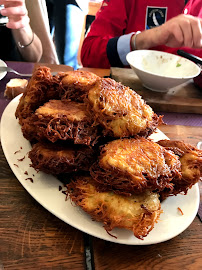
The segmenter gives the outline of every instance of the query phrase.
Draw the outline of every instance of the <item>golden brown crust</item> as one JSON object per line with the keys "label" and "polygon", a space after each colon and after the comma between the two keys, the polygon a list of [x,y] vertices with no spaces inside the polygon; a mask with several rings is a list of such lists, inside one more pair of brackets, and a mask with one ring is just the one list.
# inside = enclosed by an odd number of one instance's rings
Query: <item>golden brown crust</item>
{"label": "golden brown crust", "polygon": [[103,147],[98,162],[94,163],[90,170],[91,175],[100,185],[100,190],[112,190],[119,193],[128,194],[138,193],[142,192],[146,189],[162,191],[167,188],[172,190],[173,186],[171,182],[174,176],[176,179],[181,177],[180,168],[181,170],[181,165],[177,156],[176,155],[150,140],[142,138],[136,139],[121,139],[110,142]]}
{"label": "golden brown crust", "polygon": [[88,98],[89,108],[88,106],[89,111],[93,111],[95,119],[103,128],[103,134],[118,138],[125,137],[129,137],[139,135],[147,137],[149,135],[154,131],[156,127],[162,123],[162,117],[158,117],[153,111],[150,106],[146,104],[142,98],[136,92],[120,83],[118,83],[112,79],[109,78],[105,79],[101,79],[97,81],[94,87],[89,90]]}
{"label": "golden brown crust", "polygon": [[72,181],[67,187],[70,198],[74,202],[79,206],[93,218],[93,220],[100,221],[104,223],[104,227],[108,233],[110,231],[115,227],[124,228],[132,231],[137,238],[142,239],[147,236],[149,232],[153,229],[154,225],[158,220],[161,213],[161,207],[158,195],[154,193],[148,192],[138,195],[127,197],[120,195],[115,194],[112,192],[99,192],[96,190],[96,186],[91,177],[79,177],[76,181]]}
{"label": "golden brown crust", "polygon": [[29,140],[37,139],[39,141],[48,140],[54,143],[59,140],[64,140],[62,141],[71,140],[76,144],[80,144],[93,145],[97,140],[97,127],[93,125],[93,121],[86,111],[86,105],[81,103],[72,102],[57,100],[51,100],[42,106],[38,108],[33,116],[24,120],[22,126],[22,131],[25,138]]}
{"label": "golden brown crust", "polygon": [[184,141],[165,140],[161,140],[157,142],[160,145],[164,147],[166,147],[166,149],[170,149],[171,150],[177,155],[181,156],[185,154],[185,153],[189,153],[191,151],[195,151],[199,152],[201,151],[192,145],[187,143],[182,142]]}
{"label": "golden brown crust", "polygon": [[181,158],[179,158],[181,165],[181,169],[182,177],[181,179],[177,179],[173,178],[172,182],[174,186],[174,187],[173,191],[165,189],[161,194],[162,199],[164,199],[168,196],[173,195],[177,195],[177,194],[182,192],[186,194],[188,190],[189,189],[196,183],[202,180],[202,151],[193,146],[189,144],[187,144],[182,141],[160,140],[162,141],[158,141],[158,144],[172,151]]}
{"label": "golden brown crust", "polygon": [[57,92],[57,88],[59,84],[62,77],[60,75],[53,77],[49,68],[45,67],[38,67],[34,72],[28,84],[25,92],[21,98],[15,114],[21,124],[24,118],[25,119],[31,116],[38,107],[42,105],[50,99],[58,99],[59,97],[59,93]]}
{"label": "golden brown crust", "polygon": [[59,92],[62,99],[75,101],[82,102],[88,93],[89,90],[95,83],[101,77],[99,77],[93,73],[85,71],[77,70],[79,71],[72,71],[66,72],[66,74],[63,78],[60,84],[59,88]]}
{"label": "golden brown crust", "polygon": [[94,158],[94,151],[91,147],[81,146],[60,144],[44,143],[35,143],[32,149],[29,153],[29,157],[32,162],[32,167],[38,171],[42,171],[46,173],[56,175],[64,173],[68,173],[83,170],[88,171],[91,164]]}

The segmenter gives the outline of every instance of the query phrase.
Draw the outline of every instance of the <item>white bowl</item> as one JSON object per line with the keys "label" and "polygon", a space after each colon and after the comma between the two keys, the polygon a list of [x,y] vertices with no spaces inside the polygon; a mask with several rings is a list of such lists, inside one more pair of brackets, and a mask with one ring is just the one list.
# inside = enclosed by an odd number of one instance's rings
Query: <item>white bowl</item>
{"label": "white bowl", "polygon": [[131,52],[127,54],[126,58],[129,64],[139,78],[142,82],[145,87],[151,90],[161,92],[165,92],[171,88],[175,87],[199,75],[200,73],[200,69],[198,65],[189,60],[179,56],[172,54],[164,52],[151,50],[137,50]]}

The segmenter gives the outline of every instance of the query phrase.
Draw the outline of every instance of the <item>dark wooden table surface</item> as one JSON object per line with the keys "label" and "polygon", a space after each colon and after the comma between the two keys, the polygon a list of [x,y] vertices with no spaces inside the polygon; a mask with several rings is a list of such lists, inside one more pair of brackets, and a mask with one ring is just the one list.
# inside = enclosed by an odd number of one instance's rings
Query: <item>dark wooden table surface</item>
{"label": "dark wooden table surface", "polygon": [[[1,265],[3,264],[5,270],[10,269],[16,270],[35,269],[73,269],[78,270],[86,269],[85,256],[85,247],[84,243],[90,244],[91,250],[94,257],[94,268],[97,270],[120,270],[125,269],[130,270],[139,269],[173,270],[177,269],[196,270],[202,269],[202,240],[201,233],[202,225],[197,215],[189,227],[183,233],[168,241],[154,245],[146,246],[131,246],[116,244],[88,236],[60,220],[50,213],[31,197],[18,181],[9,166],[1,149],[0,150],[0,252],[0,269],[3,269]],[[196,145],[198,141],[202,141],[202,127],[197,127],[178,125],[167,125],[160,128],[170,139],[178,139]],[[93,70],[100,75],[106,75],[110,71],[97,70]],[[57,66],[55,70],[61,70],[62,67]]]}

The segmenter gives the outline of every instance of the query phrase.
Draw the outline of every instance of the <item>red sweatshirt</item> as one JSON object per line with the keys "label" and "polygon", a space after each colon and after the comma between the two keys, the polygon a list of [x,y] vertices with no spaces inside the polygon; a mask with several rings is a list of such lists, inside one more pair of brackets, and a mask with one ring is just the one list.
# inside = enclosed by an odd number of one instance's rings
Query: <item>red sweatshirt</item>
{"label": "red sweatshirt", "polygon": [[[100,9],[97,14],[94,22],[92,23],[90,31],[84,41],[81,52],[81,56],[82,64],[86,67],[108,68],[111,66],[118,66],[122,67],[127,64],[125,58],[126,54],[130,51],[130,39],[132,34],[137,31],[142,31],[162,24],[166,21],[182,13],[188,14],[202,18],[202,0],[189,0],[185,7],[185,0],[104,0]],[[177,54],[176,53],[179,48],[173,48],[165,46],[152,47],[152,49],[160,50]],[[200,49],[180,48],[195,55],[202,57],[202,50]]]}

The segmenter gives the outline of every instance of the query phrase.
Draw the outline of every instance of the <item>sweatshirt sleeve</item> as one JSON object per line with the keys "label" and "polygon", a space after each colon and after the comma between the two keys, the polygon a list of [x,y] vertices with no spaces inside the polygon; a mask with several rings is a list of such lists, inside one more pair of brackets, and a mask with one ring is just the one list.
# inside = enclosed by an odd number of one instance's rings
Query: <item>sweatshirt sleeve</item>
{"label": "sweatshirt sleeve", "polygon": [[127,52],[123,52],[124,42],[128,42],[123,38],[119,38],[124,35],[124,30],[126,27],[127,18],[125,4],[125,0],[104,0],[100,9],[96,15],[96,20],[92,23],[90,31],[87,36],[84,40],[83,45],[81,51],[81,60],[84,67],[104,68],[108,68],[111,66],[122,66],[125,64],[122,62],[123,58],[122,54]]}

